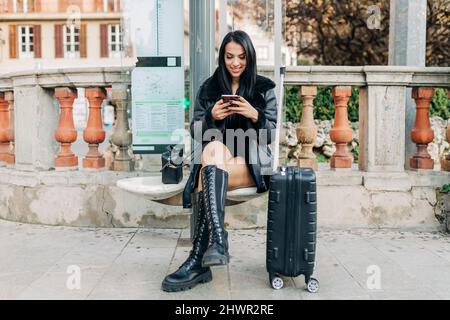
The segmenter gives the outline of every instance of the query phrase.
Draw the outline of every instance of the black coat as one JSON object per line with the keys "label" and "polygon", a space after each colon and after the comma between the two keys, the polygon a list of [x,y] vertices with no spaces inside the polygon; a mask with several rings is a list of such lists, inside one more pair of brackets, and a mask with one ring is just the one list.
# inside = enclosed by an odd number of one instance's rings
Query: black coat
{"label": "black coat", "polygon": [[[250,129],[255,129],[258,135],[253,135],[253,138],[246,139],[245,146],[245,158],[251,175],[255,182],[258,193],[262,193],[268,190],[273,161],[272,154],[269,145],[275,137],[275,133],[277,124],[277,104],[275,92],[274,93],[275,83],[271,80],[262,76],[257,76],[255,88],[253,97],[244,97],[259,113],[258,121],[254,123],[249,119],[240,115],[234,114],[221,121],[214,121],[211,115],[211,111],[214,106],[221,98],[221,94],[230,94],[221,92],[217,76],[217,69],[213,76],[206,80],[200,88],[197,95],[193,118],[190,125],[191,137],[199,139],[193,143],[203,150],[210,141],[202,141],[204,132],[209,129],[215,129],[218,134],[213,140],[219,140],[226,144],[226,129],[237,129],[242,128],[244,132]],[[185,187],[183,195],[183,208],[191,208],[191,194],[197,186],[198,180],[198,175],[201,168],[199,158],[197,158]],[[197,137],[194,134],[194,125],[198,127],[201,123],[202,135]],[[267,137],[260,142],[260,129],[266,129]],[[236,156],[240,155],[236,142],[234,149],[230,148],[232,155]],[[237,94],[242,95],[238,89]],[[202,153],[199,151],[197,157]]]}

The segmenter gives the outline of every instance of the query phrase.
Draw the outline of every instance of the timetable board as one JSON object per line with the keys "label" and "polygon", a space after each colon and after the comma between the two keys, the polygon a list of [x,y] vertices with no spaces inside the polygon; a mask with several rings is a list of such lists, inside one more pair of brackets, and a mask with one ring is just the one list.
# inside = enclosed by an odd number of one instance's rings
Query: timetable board
{"label": "timetable board", "polygon": [[124,24],[129,38],[134,39],[138,61],[132,73],[132,118],[133,152],[137,154],[156,154],[164,152],[169,145],[184,144],[184,98],[185,94],[184,63],[184,15],[183,0],[134,0],[126,2],[125,9]]}

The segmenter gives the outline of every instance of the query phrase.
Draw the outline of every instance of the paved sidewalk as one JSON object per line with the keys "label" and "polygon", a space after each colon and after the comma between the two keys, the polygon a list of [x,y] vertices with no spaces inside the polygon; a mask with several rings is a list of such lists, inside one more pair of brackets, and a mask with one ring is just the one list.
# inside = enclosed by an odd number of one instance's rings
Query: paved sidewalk
{"label": "paved sidewalk", "polygon": [[[160,290],[161,281],[166,274],[176,269],[186,257],[190,248],[187,230],[128,229],[95,229],[37,226],[0,221],[0,299],[321,299],[450,299],[450,236],[439,232],[405,232],[389,230],[319,230],[317,265],[315,277],[319,279],[321,287],[319,293],[311,294],[305,291],[304,280],[302,276],[295,279],[285,278],[285,288],[277,292],[269,287],[265,264],[265,230],[230,230],[230,247],[231,261],[229,266],[214,268],[212,282],[182,293],[165,293]],[[78,266],[81,270],[80,289],[71,290],[67,288],[77,284],[76,278]],[[379,289],[370,289],[366,286],[376,286],[378,270],[381,276]]]}

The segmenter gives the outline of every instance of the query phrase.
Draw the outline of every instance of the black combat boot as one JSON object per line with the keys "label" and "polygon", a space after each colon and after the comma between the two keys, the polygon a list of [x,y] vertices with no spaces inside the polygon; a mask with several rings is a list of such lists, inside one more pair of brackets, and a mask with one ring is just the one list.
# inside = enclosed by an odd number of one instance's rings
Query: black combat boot
{"label": "black combat boot", "polygon": [[202,186],[204,194],[204,201],[205,211],[207,219],[209,232],[209,245],[203,257],[202,264],[204,267],[208,267],[218,265],[225,265],[229,263],[228,244],[228,234],[224,227],[225,210],[225,206],[228,183],[228,173],[214,165],[202,167]]}
{"label": "black combat boot", "polygon": [[191,289],[199,283],[206,283],[212,281],[212,274],[209,267],[202,267],[202,261],[203,255],[208,246],[208,229],[206,217],[203,207],[203,192],[199,192],[198,203],[197,208],[199,209],[197,223],[195,229],[195,236],[193,242],[193,247],[187,260],[181,265],[177,271],[165,277],[162,283],[162,290],[169,292],[181,291]]}

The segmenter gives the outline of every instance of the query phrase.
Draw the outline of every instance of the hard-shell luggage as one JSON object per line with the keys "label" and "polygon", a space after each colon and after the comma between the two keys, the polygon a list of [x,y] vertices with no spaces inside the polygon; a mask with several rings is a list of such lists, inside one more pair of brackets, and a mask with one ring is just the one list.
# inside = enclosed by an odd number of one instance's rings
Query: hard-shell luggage
{"label": "hard-shell luggage", "polygon": [[267,233],[267,248],[266,265],[271,285],[275,289],[282,289],[283,281],[280,276],[296,277],[304,274],[308,292],[316,293],[320,287],[318,281],[312,277],[315,265],[316,246],[317,218],[316,178],[313,170],[308,168],[292,167],[281,167],[271,176],[269,195]]}

